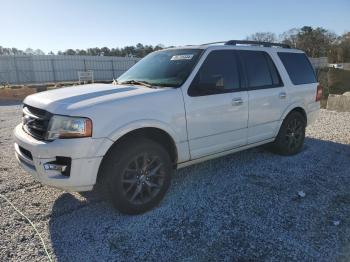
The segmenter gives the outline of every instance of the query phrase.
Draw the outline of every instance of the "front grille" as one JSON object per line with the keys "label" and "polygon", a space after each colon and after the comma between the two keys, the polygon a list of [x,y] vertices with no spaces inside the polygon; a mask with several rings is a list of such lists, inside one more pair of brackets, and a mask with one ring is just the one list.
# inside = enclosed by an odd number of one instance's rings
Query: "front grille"
{"label": "front grille", "polygon": [[51,113],[47,112],[47,111],[23,104],[23,128],[25,132],[26,132],[35,138],[39,140],[45,140],[46,134],[51,116]]}

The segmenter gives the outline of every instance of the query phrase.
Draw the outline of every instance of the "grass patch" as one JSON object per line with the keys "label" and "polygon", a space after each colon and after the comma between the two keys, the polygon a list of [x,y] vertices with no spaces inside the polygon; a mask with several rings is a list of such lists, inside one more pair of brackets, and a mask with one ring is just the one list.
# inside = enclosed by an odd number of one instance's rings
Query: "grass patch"
{"label": "grass patch", "polygon": [[334,94],[342,94],[346,92],[350,91],[350,71],[348,70],[344,70],[340,69],[330,68],[327,75],[328,81],[328,83],[329,93]]}
{"label": "grass patch", "polygon": [[317,79],[320,84],[324,87],[323,97],[321,100],[321,108],[326,108],[329,94],[342,94],[346,92],[350,91],[350,72],[349,70],[345,70],[332,68],[322,68],[324,69],[319,69],[317,72]]}

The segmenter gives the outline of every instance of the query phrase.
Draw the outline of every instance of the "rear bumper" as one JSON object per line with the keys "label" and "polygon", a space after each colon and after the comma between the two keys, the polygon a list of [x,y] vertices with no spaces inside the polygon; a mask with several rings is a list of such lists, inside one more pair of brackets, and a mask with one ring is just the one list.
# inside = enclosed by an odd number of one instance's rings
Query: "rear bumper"
{"label": "rear bumper", "polygon": [[[21,124],[14,129],[14,145],[16,157],[20,165],[38,181],[44,184],[69,191],[87,191],[92,189],[95,183],[99,167],[103,157],[104,148],[112,144],[112,141],[103,138],[101,139],[86,138],[76,139],[57,140],[50,142],[44,142],[35,139],[24,132]],[[63,175],[60,171],[54,170],[46,170],[44,165],[50,162],[55,161],[58,156],[71,158],[71,162],[69,176]]]}
{"label": "rear bumper", "polygon": [[317,119],[319,115],[320,110],[318,109],[310,112],[308,112],[307,117],[307,124],[308,126],[313,124]]}

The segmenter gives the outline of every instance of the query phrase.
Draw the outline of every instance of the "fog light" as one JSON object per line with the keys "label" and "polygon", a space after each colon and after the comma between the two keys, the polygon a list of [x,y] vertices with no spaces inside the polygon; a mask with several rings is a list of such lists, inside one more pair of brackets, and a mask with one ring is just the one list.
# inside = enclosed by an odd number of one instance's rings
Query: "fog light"
{"label": "fog light", "polygon": [[44,169],[47,170],[52,170],[60,172],[65,172],[67,168],[67,166],[66,165],[62,165],[50,163],[46,163],[45,165],[44,163]]}
{"label": "fog light", "polygon": [[55,161],[49,162],[48,162],[43,165],[45,170],[48,170],[60,172],[63,175],[67,177],[71,176],[70,175],[71,165],[72,160],[69,157],[57,156]]}

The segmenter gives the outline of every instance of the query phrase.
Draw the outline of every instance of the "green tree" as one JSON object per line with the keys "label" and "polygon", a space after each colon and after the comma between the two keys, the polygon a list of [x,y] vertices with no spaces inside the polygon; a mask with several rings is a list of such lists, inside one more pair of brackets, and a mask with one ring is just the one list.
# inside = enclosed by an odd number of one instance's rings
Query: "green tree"
{"label": "green tree", "polygon": [[303,26],[300,30],[297,36],[298,38],[297,47],[303,50],[311,57],[316,57],[327,56],[333,44],[336,39],[336,35],[333,33],[323,28],[318,27],[314,29],[309,26]]}
{"label": "green tree", "polygon": [[337,36],[332,32],[321,27],[313,28],[309,26],[305,26],[299,29],[292,29],[286,32],[281,35],[282,41],[284,43],[291,45],[292,47],[300,49],[306,52],[307,55],[311,57],[317,57],[328,56],[333,45],[337,38]]}
{"label": "green tree", "polygon": [[107,47],[102,47],[100,51],[100,55],[107,56],[111,55],[110,54],[110,49]]}
{"label": "green tree", "polygon": [[348,32],[339,37],[338,37],[336,42],[332,47],[330,51],[329,58],[329,62],[334,63],[339,63],[337,62],[343,63],[350,62],[350,32]]}
{"label": "green tree", "polygon": [[75,50],[71,49],[68,49],[62,53],[65,55],[76,55],[76,54]]}

